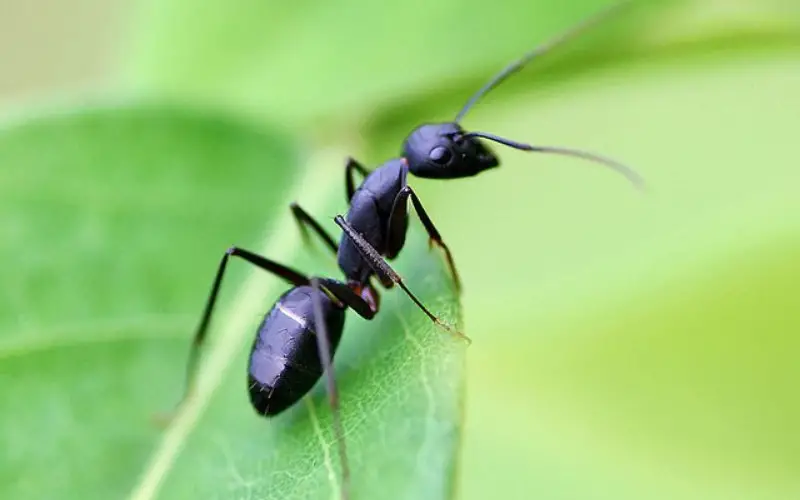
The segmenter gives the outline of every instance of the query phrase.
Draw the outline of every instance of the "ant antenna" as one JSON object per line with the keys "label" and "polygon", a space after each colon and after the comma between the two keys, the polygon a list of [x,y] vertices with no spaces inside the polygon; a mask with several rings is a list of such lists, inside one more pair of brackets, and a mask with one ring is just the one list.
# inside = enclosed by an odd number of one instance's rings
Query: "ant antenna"
{"label": "ant antenna", "polygon": [[562,155],[575,157],[601,164],[612,169],[626,177],[637,190],[644,191],[645,183],[644,179],[631,168],[612,159],[584,151],[575,149],[558,147],[536,146],[510,140],[492,134],[480,132],[470,132],[462,135],[463,138],[477,137],[493,141],[519,150]]}
{"label": "ant antenna", "polygon": [[573,27],[561,33],[549,41],[535,48],[519,59],[511,63],[476,92],[467,102],[457,115],[454,122],[459,123],[464,116],[478,100],[501,83],[511,75],[521,69],[534,58],[546,54],[557,47],[570,40],[611,15],[617,10],[631,3],[633,0],[625,0],[614,4],[587,18]]}

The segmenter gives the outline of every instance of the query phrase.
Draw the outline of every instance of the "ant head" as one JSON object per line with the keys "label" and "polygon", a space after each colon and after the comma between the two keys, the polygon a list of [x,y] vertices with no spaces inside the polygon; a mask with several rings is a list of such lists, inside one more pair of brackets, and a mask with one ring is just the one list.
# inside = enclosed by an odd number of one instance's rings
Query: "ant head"
{"label": "ant head", "polygon": [[617,11],[632,4],[633,0],[624,0],[610,6],[557,36],[545,44],[535,48],[503,69],[475,93],[469,99],[456,116],[453,122],[426,124],[418,127],[405,139],[402,156],[407,160],[409,171],[417,177],[447,179],[473,176],[483,171],[499,165],[499,159],[479,140],[484,139],[523,151],[555,154],[575,157],[605,165],[623,175],[638,188],[643,188],[644,183],[637,173],[628,167],[613,160],[581,150],[559,147],[536,146],[515,141],[485,132],[466,132],[459,124],[475,103],[510,76],[524,67],[528,62],[547,53]]}
{"label": "ant head", "polygon": [[449,179],[473,176],[485,170],[499,166],[499,160],[489,148],[480,142],[480,138],[468,136],[460,125],[454,122],[447,123],[425,124],[418,127],[406,138],[403,147],[403,156],[408,162],[409,170],[413,175],[423,178]]}

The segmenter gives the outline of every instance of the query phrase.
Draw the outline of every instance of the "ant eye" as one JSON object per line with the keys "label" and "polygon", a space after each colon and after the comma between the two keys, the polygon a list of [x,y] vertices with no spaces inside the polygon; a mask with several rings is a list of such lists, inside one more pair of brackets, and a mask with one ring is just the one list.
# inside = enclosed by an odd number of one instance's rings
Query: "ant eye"
{"label": "ant eye", "polygon": [[429,158],[435,163],[439,165],[447,165],[452,158],[452,154],[446,147],[439,146],[432,149],[429,154]]}

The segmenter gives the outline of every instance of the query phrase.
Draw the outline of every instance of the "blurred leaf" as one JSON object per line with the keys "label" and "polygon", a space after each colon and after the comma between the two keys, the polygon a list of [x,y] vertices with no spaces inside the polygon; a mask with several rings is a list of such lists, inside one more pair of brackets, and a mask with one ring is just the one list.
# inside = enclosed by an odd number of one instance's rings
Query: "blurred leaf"
{"label": "blurred leaf", "polygon": [[206,0],[200,10],[195,2],[185,0],[147,1],[138,21],[132,61],[133,78],[149,90],[233,107],[245,113],[292,119],[328,114],[346,113],[344,120],[386,98],[404,101],[429,87],[445,88],[476,70],[490,67],[493,72],[536,44],[570,26],[584,16],[612,3],[604,0],[584,0],[569,2],[532,2],[517,0],[491,4],[478,0],[464,0],[385,2],[308,0],[298,3],[244,0],[234,1]]}
{"label": "blurred leaf", "polygon": [[8,124],[0,135],[0,256],[4,264],[0,269],[0,388],[5,409],[0,416],[0,498],[53,498],[68,492],[76,497],[118,497],[131,488],[159,433],[148,421],[150,414],[172,403],[186,354],[186,336],[194,325],[216,261],[232,239],[245,242],[264,225],[263,211],[283,211],[281,192],[292,182],[285,165],[292,165],[292,155],[279,136],[255,132],[232,122],[156,106],[90,110]]}
{"label": "blurred leaf", "polygon": [[[800,269],[797,260],[800,242],[795,233],[778,236],[721,262],[703,264],[676,273],[665,282],[652,280],[652,273],[639,272],[642,286],[605,311],[578,315],[543,328],[537,339],[524,345],[507,339],[493,344],[470,359],[469,390],[482,395],[480,404],[469,405],[469,422],[477,422],[466,432],[463,499],[479,499],[500,491],[509,499],[529,498],[522,491],[535,491],[544,500],[576,498],[594,499],[789,500],[800,496],[798,420],[800,416],[800,399],[797,394],[800,311],[798,304]],[[488,464],[487,455],[499,473],[477,478],[468,472],[483,470]],[[492,409],[503,406],[502,417]],[[513,432],[524,426],[526,433]]]}
{"label": "blurred leaf", "polygon": [[[332,121],[326,133],[341,129],[342,122],[352,124],[391,103],[402,107],[433,92],[461,102],[481,83],[512,60],[614,2],[610,0],[583,0],[566,3],[553,0],[530,2],[519,0],[490,4],[476,0],[444,0],[436,2],[368,2],[361,0],[286,2],[245,0],[204,2],[202,10],[188,0],[144,0],[135,26],[128,75],[146,91],[254,115],[303,125],[304,120],[326,117]],[[572,73],[621,55],[650,59],[671,47],[698,52],[718,51],[718,43],[731,44],[730,36],[752,39],[752,45],[772,41],[786,33],[798,33],[797,7],[789,0],[741,0],[697,2],[682,0],[641,0],[632,8],[582,35],[546,58],[545,66],[559,60],[573,60]]]}
{"label": "blurred leaf", "polygon": [[[676,61],[687,64],[719,58],[759,58],[774,52],[795,51],[800,44],[800,10],[796,4],[782,0],[732,0],[728,1],[654,0],[642,1],[615,19],[611,19],[526,67],[491,92],[467,116],[463,124],[481,123],[473,117],[485,114],[483,107],[491,116],[493,107],[504,108],[524,95],[527,101],[558,95],[560,86],[587,83],[598,74],[645,67],[645,71],[659,71],[658,66],[672,67]],[[405,95],[387,99],[367,115],[358,129],[365,154],[370,155],[377,162],[389,155],[397,155],[398,143],[420,122],[450,119],[470,95],[507,61],[498,59],[495,68],[471,73],[463,72],[459,81],[429,84],[424,92],[410,99]],[[537,109],[530,109],[526,119],[536,116]],[[582,111],[574,106],[571,110],[578,116]]]}
{"label": "blurred leaf", "polygon": [[[790,387],[798,378],[796,333],[800,327],[797,254],[800,225],[800,154],[797,148],[800,65],[797,51],[776,51],[755,57],[733,57],[726,51],[700,58],[644,63],[601,71],[569,82],[537,88],[475,111],[467,124],[520,140],[579,147],[608,154],[637,167],[652,187],[646,196],[637,195],[621,178],[600,167],[566,158],[529,154],[496,147],[504,162],[499,169],[478,178],[444,183],[410,178],[460,264],[464,281],[465,325],[476,341],[471,351],[464,466],[459,489],[463,498],[554,499],[793,499],[800,493],[797,430],[800,400]],[[398,139],[383,144],[389,151]]]}
{"label": "blurred leaf", "polygon": [[[300,260],[301,242],[286,205],[296,197],[313,212],[343,197],[340,189],[329,189],[333,178],[341,180],[342,169],[327,156],[328,182],[317,183],[306,199],[302,193],[310,178],[325,179],[324,173],[293,174],[298,161],[282,135],[254,130],[222,118],[155,106],[83,111],[8,125],[0,136],[0,162],[5,166],[0,184],[0,255],[6,264],[0,271],[4,286],[0,300],[0,393],[7,404],[0,420],[3,448],[0,452],[0,495],[4,498],[98,497],[117,498],[135,490],[137,498],[152,498],[153,487],[166,480],[164,498],[201,497],[287,496],[330,497],[335,491],[328,467],[337,467],[323,389],[314,390],[312,413],[304,404],[271,421],[256,416],[248,404],[244,377],[246,348],[261,316],[286,285],[258,272],[239,294],[234,291],[248,269],[238,262],[227,280],[197,398],[161,440],[149,417],[174,405],[180,393],[189,340],[223,249],[235,243],[319,272],[319,254]],[[406,298],[387,292],[381,315],[371,323],[351,316],[337,361],[355,492],[370,496],[389,485],[399,498],[448,497],[454,478],[454,456],[459,441],[462,350],[457,342],[434,328]],[[439,259],[431,258],[421,231],[414,226],[398,270],[407,271],[408,284],[446,320],[457,321],[458,307]],[[253,239],[266,225],[268,242]],[[327,271],[337,277],[331,257]]]}

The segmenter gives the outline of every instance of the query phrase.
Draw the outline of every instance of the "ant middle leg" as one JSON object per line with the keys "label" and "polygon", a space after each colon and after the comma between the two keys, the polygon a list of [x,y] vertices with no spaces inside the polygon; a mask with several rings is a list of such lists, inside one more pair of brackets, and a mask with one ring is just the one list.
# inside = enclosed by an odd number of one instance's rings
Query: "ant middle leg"
{"label": "ant middle leg", "polygon": [[365,179],[370,173],[368,170],[352,157],[348,157],[345,169],[346,191],[348,204],[356,191],[354,176],[354,171],[358,171]]}
{"label": "ant middle leg", "polygon": [[302,237],[307,244],[309,240],[308,228],[310,227],[313,231],[325,244],[327,248],[335,254],[338,252],[338,246],[334,239],[311,215],[295,202],[289,204],[293,215],[301,231]]}
{"label": "ant middle leg", "polygon": [[443,241],[441,236],[425,210],[417,195],[410,186],[405,185],[396,196],[390,213],[387,232],[388,238],[387,247],[392,251],[397,251],[398,243],[402,241],[405,231],[408,214],[407,209],[407,201],[410,196],[414,208],[429,236],[429,242],[435,244],[444,252],[457,293],[461,292],[461,281],[449,248]]}
{"label": "ant middle leg", "polygon": [[409,289],[400,275],[395,272],[392,268],[373,246],[362,237],[341,215],[337,215],[334,220],[342,229],[347,236],[354,244],[364,260],[367,262],[383,285],[388,288],[393,284],[397,284],[422,311],[438,326],[446,330],[453,335],[471,344],[471,340],[467,336],[440,320],[437,316],[430,312],[427,308]]}

